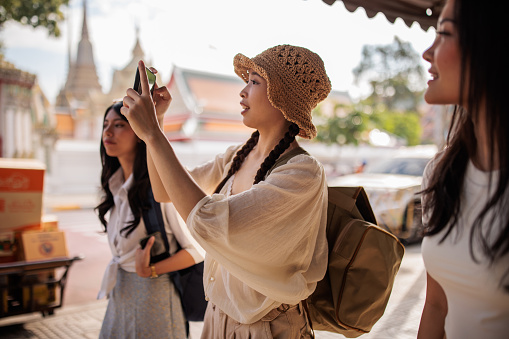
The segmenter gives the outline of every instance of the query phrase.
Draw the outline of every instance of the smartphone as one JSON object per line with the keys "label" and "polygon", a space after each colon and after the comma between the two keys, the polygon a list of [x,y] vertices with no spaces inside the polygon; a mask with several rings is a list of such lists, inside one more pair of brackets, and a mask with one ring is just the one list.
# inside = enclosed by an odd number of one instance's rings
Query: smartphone
{"label": "smartphone", "polygon": [[[153,95],[154,87],[154,86],[156,82],[156,76],[148,67],[145,68],[149,85],[151,95]],[[142,90],[141,87],[141,82],[140,77],[139,70],[138,68],[136,69],[135,82],[133,88],[134,89],[141,95]]]}
{"label": "smartphone", "polygon": [[150,254],[151,259],[150,262],[155,263],[168,257],[169,257],[169,253],[165,249],[164,241],[160,232],[155,232],[140,240],[140,245],[143,250],[151,236],[155,236],[155,241],[151,249]]}
{"label": "smartphone", "polygon": [[151,234],[150,234],[140,240],[140,242],[139,242],[142,249],[144,249],[145,248],[147,243],[150,238],[150,237],[154,236],[155,237],[155,241],[153,245],[152,249],[158,245],[162,243],[163,245],[163,251],[164,249],[164,243],[162,239],[162,236],[160,232],[156,232]]}

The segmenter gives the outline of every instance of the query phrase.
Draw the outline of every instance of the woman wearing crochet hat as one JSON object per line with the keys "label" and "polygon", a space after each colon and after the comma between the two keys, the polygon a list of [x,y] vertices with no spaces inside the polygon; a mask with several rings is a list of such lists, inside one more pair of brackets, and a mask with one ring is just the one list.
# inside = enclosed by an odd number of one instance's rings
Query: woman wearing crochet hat
{"label": "woman wearing crochet hat", "polygon": [[[308,297],[325,274],[327,259],[326,229],[327,185],[323,168],[319,162],[300,148],[294,137],[298,135],[309,140],[317,135],[311,117],[311,110],[330,93],[331,86],[322,61],[318,55],[305,48],[288,45],[280,45],[266,50],[252,59],[238,53],[234,59],[234,70],[247,84],[240,94],[240,111],[245,125],[256,130],[245,144],[231,147],[213,160],[188,172],[179,162],[169,142],[161,130],[162,119],[171,99],[169,93],[154,98],[150,97],[147,80],[142,71],[142,95],[129,88],[122,109],[136,134],[147,144],[150,176],[156,200],[173,202],[177,210],[186,221],[191,233],[206,252],[204,278],[204,290],[209,303],[205,317],[202,338],[237,337],[309,338],[311,333],[301,301]],[[144,251],[139,249],[138,256],[147,266],[151,239]],[[144,65],[141,60],[138,66],[142,70]]]}

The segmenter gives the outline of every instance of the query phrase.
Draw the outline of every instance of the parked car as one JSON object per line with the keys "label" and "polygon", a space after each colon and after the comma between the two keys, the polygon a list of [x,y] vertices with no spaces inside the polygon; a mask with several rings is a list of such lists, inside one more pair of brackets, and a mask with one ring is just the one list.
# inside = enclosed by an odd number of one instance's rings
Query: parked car
{"label": "parked car", "polygon": [[363,186],[368,196],[379,225],[392,233],[402,240],[408,243],[420,241],[423,235],[421,200],[420,194],[423,171],[426,165],[437,152],[437,147],[421,147],[407,148],[390,158],[371,165],[367,164],[362,173],[352,174],[329,179],[329,186]]}

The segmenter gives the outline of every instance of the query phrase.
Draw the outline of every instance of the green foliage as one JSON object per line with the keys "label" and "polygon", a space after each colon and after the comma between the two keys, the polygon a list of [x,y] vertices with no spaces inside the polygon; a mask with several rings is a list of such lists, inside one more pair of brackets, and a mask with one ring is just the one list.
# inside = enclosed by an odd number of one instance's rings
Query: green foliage
{"label": "green foliage", "polygon": [[407,112],[395,111],[381,110],[379,111],[375,111],[370,117],[376,128],[380,129],[403,138],[407,141],[407,145],[411,146],[420,144],[421,128],[419,114],[416,112]]}
{"label": "green foliage", "polygon": [[6,21],[13,20],[25,25],[29,25],[35,28],[41,26],[47,28],[50,35],[53,35],[57,37],[60,35],[60,30],[57,23],[63,20],[64,16],[60,9],[61,5],[68,5],[69,0],[2,0],[0,4],[0,29]]}
{"label": "green foliage", "polygon": [[352,106],[337,104],[334,109],[332,116],[326,116],[317,108],[316,115],[317,133],[316,141],[328,144],[332,144],[336,143],[341,145],[346,144],[353,144],[357,145],[366,139],[363,135],[368,127],[368,116],[364,113]]}
{"label": "green foliage", "polygon": [[402,41],[396,36],[392,44],[380,46],[381,45],[368,45],[363,47],[361,63],[353,70],[356,83],[362,80],[368,81],[371,87],[371,93],[368,98],[375,104],[383,104],[390,110],[415,110],[422,97],[422,90],[425,84],[425,77],[424,70],[421,64],[421,57],[412,47],[410,43]]}
{"label": "green foliage", "polygon": [[334,109],[331,115],[326,115],[321,109],[320,105],[313,114],[315,117],[313,120],[317,128],[317,134],[316,141],[328,144],[340,144],[338,145],[350,144],[357,145],[368,142],[368,138],[369,132],[373,129],[378,129],[400,137],[406,140],[406,144],[410,146],[420,144],[421,128],[419,114],[414,111],[405,111],[407,112],[389,110],[382,104],[376,105],[374,109],[369,100],[365,100],[355,105],[347,105],[337,104]]}
{"label": "green foliage", "polygon": [[377,128],[405,139],[408,145],[416,145],[420,143],[421,130],[420,119],[417,108],[422,99],[422,95],[425,84],[425,76],[421,61],[421,56],[412,47],[410,43],[402,41],[398,37],[394,37],[394,41],[388,45],[368,45],[363,47],[361,63],[353,70],[356,82],[367,81],[371,87],[371,94],[358,105],[370,108],[369,122],[370,128]]}

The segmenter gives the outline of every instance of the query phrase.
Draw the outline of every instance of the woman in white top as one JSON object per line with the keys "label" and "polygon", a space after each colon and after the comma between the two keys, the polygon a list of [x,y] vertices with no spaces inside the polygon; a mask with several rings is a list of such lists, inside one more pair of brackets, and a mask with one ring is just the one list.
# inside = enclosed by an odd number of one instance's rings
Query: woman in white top
{"label": "woman in white top", "polygon": [[[311,121],[311,110],[330,93],[331,86],[322,61],[318,55],[302,47],[281,45],[270,48],[251,59],[239,54],[234,59],[235,71],[247,84],[240,94],[240,110],[245,125],[256,130],[248,141],[240,147],[232,147],[212,161],[189,173],[179,162],[171,146],[160,127],[163,116],[157,113],[150,97],[146,78],[142,77],[142,95],[129,88],[122,109],[139,137],[147,143],[150,177],[156,198],[172,201],[180,214],[186,221],[191,233],[206,252],[204,276],[204,289],[209,302],[204,323],[202,338],[241,337],[310,338],[310,330],[300,302],[311,294],[325,273],[327,261],[327,246],[325,233],[327,202],[327,186],[323,168],[313,157],[301,153],[295,137],[313,138],[317,132]],[[288,161],[267,174],[276,161],[285,156]],[[169,105],[170,97],[168,92],[164,97]],[[143,69],[144,65],[141,61],[138,69]]]}
{"label": "woman in white top", "polygon": [[505,42],[508,33],[505,2],[485,2],[461,0],[448,0],[439,18],[436,38],[432,46],[422,55],[431,65],[429,71],[432,77],[425,94],[425,100],[431,104],[455,104],[447,146],[426,168],[423,183],[423,202],[426,233],[422,246],[422,253],[427,273],[427,292],[419,330],[418,338],[445,338],[450,339],[509,338],[509,117],[506,100],[509,92],[507,59]]}
{"label": "woman in white top", "polygon": [[[98,298],[109,297],[109,302],[99,338],[186,338],[186,325],[179,296],[168,274],[162,274],[188,267],[203,260],[203,252],[196,243],[172,204],[161,204],[161,208],[170,249],[171,257],[154,264],[160,277],[156,279],[148,279],[150,272],[141,277],[136,273],[136,253],[141,239],[148,235],[143,221],[143,211],[150,206],[147,201],[150,185],[146,160],[146,145],[135,134],[124,116],[120,112],[122,101],[109,107],[104,115],[103,130],[100,151],[102,163],[101,183],[104,195],[102,202],[96,208],[101,222],[104,226],[113,257],[106,270]],[[182,248],[177,253],[177,240]]]}

